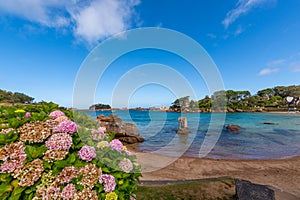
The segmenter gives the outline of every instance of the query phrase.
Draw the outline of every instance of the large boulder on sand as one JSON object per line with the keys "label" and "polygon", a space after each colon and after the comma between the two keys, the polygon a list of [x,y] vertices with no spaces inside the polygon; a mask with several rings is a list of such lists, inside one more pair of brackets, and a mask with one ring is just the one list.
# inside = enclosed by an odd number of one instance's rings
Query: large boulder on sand
{"label": "large boulder on sand", "polygon": [[235,179],[236,189],[237,198],[240,200],[275,200],[275,192],[271,189],[266,186],[262,185],[255,184],[248,181],[237,179]]}
{"label": "large boulder on sand", "polygon": [[105,127],[108,132],[112,132],[115,133],[115,137],[124,143],[131,144],[135,143],[142,142],[144,141],[144,137],[143,139],[138,132],[136,125],[131,123],[127,123],[123,122],[121,118],[120,118],[116,115],[111,115],[107,117],[103,115],[101,115],[97,116],[97,118],[98,122],[99,120],[100,126]]}

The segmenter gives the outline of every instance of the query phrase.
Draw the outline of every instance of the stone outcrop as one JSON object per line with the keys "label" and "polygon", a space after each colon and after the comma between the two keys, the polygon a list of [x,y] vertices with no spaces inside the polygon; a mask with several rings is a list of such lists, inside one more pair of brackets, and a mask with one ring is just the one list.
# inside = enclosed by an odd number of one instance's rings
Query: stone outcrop
{"label": "stone outcrop", "polygon": [[111,115],[107,117],[103,115],[101,115],[97,116],[97,118],[98,122],[99,120],[100,126],[105,127],[108,132],[112,132],[115,133],[115,137],[124,143],[130,144],[142,142],[144,141],[144,137],[143,139],[138,132],[137,128],[135,124],[123,122],[121,118],[120,118],[116,115]]}
{"label": "stone outcrop", "polygon": [[239,133],[237,132],[242,128],[238,125],[234,125],[230,124],[232,125],[226,125],[225,128],[231,132],[235,133]]}
{"label": "stone outcrop", "polygon": [[266,186],[262,185],[255,184],[248,181],[237,179],[235,179],[236,189],[237,198],[240,200],[275,200],[275,192],[271,189]]}

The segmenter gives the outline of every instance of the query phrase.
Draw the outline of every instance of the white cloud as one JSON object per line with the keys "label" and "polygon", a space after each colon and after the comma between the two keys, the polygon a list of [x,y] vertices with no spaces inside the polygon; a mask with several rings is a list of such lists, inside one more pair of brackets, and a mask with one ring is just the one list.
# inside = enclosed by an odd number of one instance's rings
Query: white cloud
{"label": "white cloud", "polygon": [[238,26],[238,27],[234,33],[234,36],[237,36],[244,32],[244,28],[243,30],[242,26]]}
{"label": "white cloud", "polygon": [[206,35],[206,36],[212,39],[215,39],[217,36],[215,34],[209,33],[207,34]]}
{"label": "white cloud", "polygon": [[275,0],[238,0],[238,1],[235,8],[231,10],[227,13],[225,18],[222,22],[222,23],[226,29],[230,26],[229,25],[236,21],[240,16],[245,15],[251,10],[255,8],[259,7],[267,3],[277,1]]}
{"label": "white cloud", "polygon": [[257,74],[260,76],[267,75],[273,73],[279,72],[280,69],[278,68],[266,68],[262,70]]}
{"label": "white cloud", "polygon": [[282,65],[286,63],[286,60],[284,59],[276,59],[278,60],[274,60],[267,63],[267,66],[272,67],[278,66]]}
{"label": "white cloud", "polygon": [[61,29],[70,28],[76,38],[89,44],[94,44],[107,37],[130,28],[132,19],[135,14],[134,7],[141,2],[138,0],[88,0],[90,1],[82,0],[10,0],[8,1],[0,1],[0,15],[7,15],[16,16],[45,27]]}

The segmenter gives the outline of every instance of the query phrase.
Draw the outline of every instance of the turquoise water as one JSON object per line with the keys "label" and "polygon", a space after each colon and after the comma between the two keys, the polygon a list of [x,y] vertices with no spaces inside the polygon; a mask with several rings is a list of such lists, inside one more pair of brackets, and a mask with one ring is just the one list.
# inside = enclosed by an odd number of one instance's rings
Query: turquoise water
{"label": "turquoise water", "polygon": [[[210,127],[210,131],[208,134],[208,128],[213,116],[217,121],[222,119],[222,114],[198,113],[184,113],[182,115],[187,117],[189,129],[189,133],[184,135],[178,134],[174,131],[178,129],[177,120],[181,115],[180,113],[171,113],[148,111],[118,111],[113,112],[126,122],[136,123],[141,136],[145,138],[145,142],[141,143],[138,147],[140,151],[147,152],[153,152],[159,150],[160,154],[177,156],[183,152],[185,156],[199,157],[199,151],[203,143],[204,139],[215,138],[220,132],[220,136],[213,148],[206,157],[210,158],[227,159],[278,159],[296,156],[300,156],[300,114],[295,114],[256,113],[227,113],[224,124],[235,124],[242,127],[237,135],[226,130],[223,126],[219,130],[213,123]],[[101,112],[88,112],[87,113],[95,118],[98,115],[103,114],[107,116],[112,113],[107,111]],[[273,122],[277,124],[269,125],[263,123],[265,122]]]}

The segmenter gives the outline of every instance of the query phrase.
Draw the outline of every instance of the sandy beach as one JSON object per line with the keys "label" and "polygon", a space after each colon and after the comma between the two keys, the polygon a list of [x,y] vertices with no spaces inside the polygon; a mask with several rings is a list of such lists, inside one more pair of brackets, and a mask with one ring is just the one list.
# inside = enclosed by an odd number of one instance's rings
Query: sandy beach
{"label": "sandy beach", "polygon": [[254,183],[267,185],[274,189],[276,194],[276,199],[300,199],[300,157],[289,158],[281,160],[227,160],[200,158],[182,157],[176,160],[174,158],[148,153],[135,152],[138,158],[138,162],[142,165],[143,171],[141,180],[185,180],[207,178],[211,178],[228,176],[241,179],[248,180]]}

